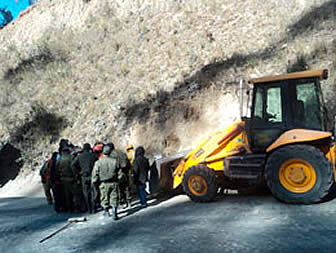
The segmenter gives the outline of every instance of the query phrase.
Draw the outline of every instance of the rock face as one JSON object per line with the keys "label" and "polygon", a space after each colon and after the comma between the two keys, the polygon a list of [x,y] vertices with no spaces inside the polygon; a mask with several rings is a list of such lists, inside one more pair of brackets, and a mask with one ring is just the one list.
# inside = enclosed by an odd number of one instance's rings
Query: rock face
{"label": "rock face", "polygon": [[0,169],[1,167],[0,174],[0,187],[7,183],[10,180],[14,179],[18,174],[23,164],[21,160],[20,161],[21,156],[20,151],[10,144],[6,144],[2,146],[0,146]]}
{"label": "rock face", "polygon": [[263,1],[225,1],[213,0],[183,1],[144,0],[134,1],[112,0],[103,1],[63,0],[54,1],[40,0],[24,15],[0,31],[0,119],[0,141],[7,140],[20,151],[24,162],[24,168],[31,169],[38,167],[44,154],[55,151],[59,138],[66,137],[79,146],[86,142],[112,141],[121,148],[130,143],[143,146],[151,153],[172,153],[190,147],[204,134],[222,127],[239,118],[239,109],[237,93],[240,79],[306,69],[329,68],[331,75],[324,88],[329,107],[333,110],[335,51],[335,17],[336,5],[335,1],[307,0],[281,1],[277,0]]}

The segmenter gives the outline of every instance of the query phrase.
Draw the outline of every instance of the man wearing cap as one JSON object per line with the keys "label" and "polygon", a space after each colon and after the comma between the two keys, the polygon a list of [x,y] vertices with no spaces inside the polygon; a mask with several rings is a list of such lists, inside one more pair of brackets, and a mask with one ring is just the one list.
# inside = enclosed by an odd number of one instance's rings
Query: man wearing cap
{"label": "man wearing cap", "polygon": [[135,153],[134,146],[132,144],[128,144],[126,148],[127,156],[131,164],[131,166],[133,166],[134,158],[134,151]]}
{"label": "man wearing cap", "polygon": [[83,152],[79,153],[73,161],[72,164],[73,169],[78,178],[80,177],[81,178],[82,190],[87,210],[91,213],[92,213],[94,208],[93,203],[91,191],[91,175],[94,164],[96,160],[96,156],[91,152],[91,147],[89,143],[85,143],[83,146]]}
{"label": "man wearing cap", "polygon": [[103,149],[104,156],[99,159],[95,164],[92,173],[92,184],[100,184],[99,188],[101,196],[101,205],[104,209],[104,216],[110,216],[109,209],[112,208],[113,215],[112,216],[114,220],[118,220],[117,212],[119,197],[118,174],[121,167],[120,164],[119,159],[110,156],[112,150],[110,146],[106,145]]}
{"label": "man wearing cap", "polygon": [[120,169],[118,177],[119,181],[119,186],[120,200],[125,203],[125,208],[130,207],[131,207],[131,203],[132,197],[131,193],[129,177],[131,166],[131,165],[126,153],[120,150],[115,148],[113,143],[111,143],[105,144],[111,148],[111,157],[115,157],[118,161],[119,158],[120,164]]}
{"label": "man wearing cap", "polygon": [[80,196],[79,194],[80,192],[78,183],[76,181],[75,175],[72,169],[72,158],[70,149],[68,147],[64,147],[62,151],[62,155],[56,163],[56,168],[59,173],[60,177],[61,184],[64,191],[65,203],[65,208],[67,211],[74,212],[79,212],[80,210]]}
{"label": "man wearing cap", "polygon": [[[91,184],[91,190],[93,206],[93,211],[94,213],[98,212],[101,208],[100,199],[99,183],[95,183],[97,184]],[[103,151],[104,143],[100,141],[97,141],[93,146],[92,151],[96,158],[96,161],[101,158],[104,157]]]}

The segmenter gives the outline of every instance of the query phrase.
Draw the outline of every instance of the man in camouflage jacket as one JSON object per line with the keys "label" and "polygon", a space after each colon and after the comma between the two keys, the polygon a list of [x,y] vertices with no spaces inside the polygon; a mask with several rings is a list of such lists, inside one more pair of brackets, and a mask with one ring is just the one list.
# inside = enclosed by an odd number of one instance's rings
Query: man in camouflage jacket
{"label": "man in camouflage jacket", "polygon": [[119,195],[118,174],[121,167],[119,159],[115,157],[110,156],[111,152],[112,151],[110,147],[106,145],[103,149],[104,156],[95,163],[92,173],[92,184],[99,184],[99,188],[101,196],[101,204],[104,209],[104,216],[110,216],[109,209],[112,208],[113,215],[113,219],[118,220],[117,211],[119,199]]}

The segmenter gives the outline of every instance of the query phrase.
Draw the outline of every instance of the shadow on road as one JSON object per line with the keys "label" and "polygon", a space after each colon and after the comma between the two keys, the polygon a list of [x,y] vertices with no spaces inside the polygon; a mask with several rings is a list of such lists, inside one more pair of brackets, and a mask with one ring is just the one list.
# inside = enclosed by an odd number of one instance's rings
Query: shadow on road
{"label": "shadow on road", "polygon": [[[25,243],[24,240],[34,234],[38,236],[36,242],[49,234],[45,231],[55,230],[66,223],[68,218],[74,217],[74,214],[64,213],[60,214],[56,214],[52,206],[45,203],[46,202],[45,198],[34,198],[17,197],[13,198],[0,198],[0,223],[2,226],[0,227],[0,252],[7,252],[5,249],[1,250],[4,247],[20,247],[20,245]],[[24,248],[23,244],[22,248]]]}

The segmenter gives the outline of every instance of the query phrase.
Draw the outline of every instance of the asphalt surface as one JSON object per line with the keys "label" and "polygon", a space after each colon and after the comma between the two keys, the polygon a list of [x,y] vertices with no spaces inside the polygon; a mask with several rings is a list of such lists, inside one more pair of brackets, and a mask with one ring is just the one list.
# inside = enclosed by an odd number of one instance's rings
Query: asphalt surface
{"label": "asphalt surface", "polygon": [[0,198],[0,252],[124,252],[256,252],[334,252],[336,248],[336,200],[312,205],[290,205],[279,202],[270,195],[262,196],[225,195],[218,198],[216,202],[202,204],[191,202],[184,194],[165,200],[152,200],[150,206],[145,209],[140,209],[137,203],[131,210],[119,210],[121,218],[117,223],[110,218],[103,218],[101,213],[90,215],[86,214],[88,221],[81,223],[72,224],[56,235],[42,243],[38,242],[64,225],[68,218],[79,216],[67,214],[56,214],[43,197],[25,198]]}

